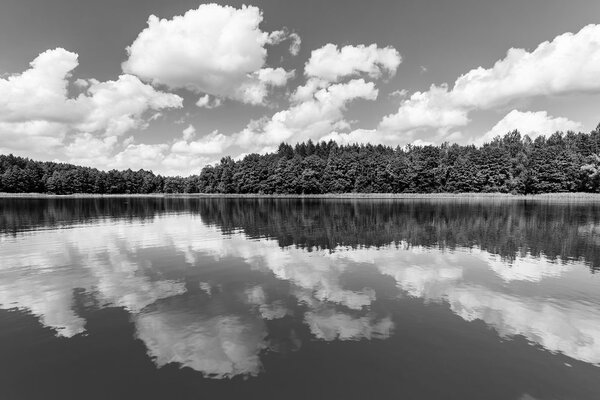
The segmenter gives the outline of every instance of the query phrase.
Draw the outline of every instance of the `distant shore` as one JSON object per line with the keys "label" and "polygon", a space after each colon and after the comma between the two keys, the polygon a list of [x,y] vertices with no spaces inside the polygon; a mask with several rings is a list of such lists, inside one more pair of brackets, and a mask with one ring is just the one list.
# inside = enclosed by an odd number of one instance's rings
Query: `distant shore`
{"label": "distant shore", "polygon": [[600,201],[600,193],[551,193],[527,195],[500,193],[346,193],[314,194],[216,194],[194,193],[178,193],[124,194],[74,194],[62,195],[39,193],[0,193],[0,198],[244,198],[305,199],[469,199],[473,200],[488,199],[525,200],[547,200],[570,201]]}

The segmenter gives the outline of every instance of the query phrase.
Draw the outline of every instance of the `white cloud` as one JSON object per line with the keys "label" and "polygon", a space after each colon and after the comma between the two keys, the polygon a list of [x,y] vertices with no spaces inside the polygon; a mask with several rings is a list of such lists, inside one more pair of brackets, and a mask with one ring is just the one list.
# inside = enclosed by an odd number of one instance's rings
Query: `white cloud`
{"label": "white cloud", "polygon": [[222,153],[225,149],[227,147],[232,144],[233,140],[230,136],[226,136],[215,131],[197,140],[186,139],[185,132],[183,139],[175,142],[171,147],[171,151],[174,153],[178,153],[196,155],[217,155]]}
{"label": "white cloud", "polygon": [[299,53],[301,45],[301,39],[299,35],[295,33],[291,33],[290,36],[292,42],[291,42],[289,50],[291,54],[295,56]]}
{"label": "white cloud", "polygon": [[0,153],[7,153],[15,152],[31,156],[42,154],[47,154],[49,150],[59,148],[67,134],[68,128],[65,124],[57,122],[51,122],[40,120],[35,120],[24,122],[0,122]]}
{"label": "white cloud", "polygon": [[341,78],[365,74],[372,78],[379,78],[385,73],[390,75],[394,75],[402,59],[397,50],[391,47],[380,48],[373,44],[368,46],[362,45],[352,46],[350,45],[339,48],[333,44],[328,44],[320,48],[312,51],[311,56],[305,67],[305,74],[309,77],[314,77],[332,82],[336,82]]}
{"label": "white cloud", "polygon": [[0,79],[0,120],[7,122],[25,122],[37,120],[52,122],[71,122],[80,121],[85,118],[85,111],[76,100],[68,98],[68,79],[71,75],[71,71],[78,66],[78,55],[60,48],[48,50],[38,55],[30,64],[30,68],[22,73],[9,76],[5,79]]}
{"label": "white cloud", "polygon": [[[182,98],[176,95],[158,91],[151,86],[143,83],[136,76],[124,74],[113,80],[103,82],[93,79],[77,79],[72,83],[80,89],[80,94],[70,98],[68,90],[71,84],[72,72],[78,65],[78,55],[60,48],[44,51],[30,63],[30,68],[23,72],[0,80],[0,150],[4,153],[14,153],[41,159],[54,159],[102,167],[136,167],[137,158],[127,159],[132,149],[128,147],[124,153],[112,159],[111,154],[117,147],[118,137],[134,129],[145,129],[150,121],[161,115],[159,110],[182,107]],[[154,166],[147,160],[145,167]]]}
{"label": "white cloud", "polygon": [[294,71],[287,72],[282,68],[263,68],[257,72],[259,81],[271,86],[285,86],[288,80],[294,76]]}
{"label": "white cloud", "polygon": [[293,104],[290,108],[276,113],[269,119],[250,125],[236,136],[236,142],[241,146],[254,148],[258,150],[267,146],[274,146],[283,141],[299,142],[310,138],[317,139],[341,127],[347,127],[348,123],[344,119],[343,112],[349,102],[358,99],[373,100],[377,98],[378,92],[373,82],[366,82],[362,79],[355,79],[348,82],[330,85],[317,90],[311,96]]}
{"label": "white cloud", "polygon": [[428,92],[416,92],[408,99],[402,102],[398,111],[394,114],[389,115],[383,118],[378,129],[389,131],[405,131],[428,127],[433,128],[443,128],[466,125],[469,122],[466,110],[454,106],[451,96],[445,86],[438,87],[433,85]]}
{"label": "white cloud", "polygon": [[64,146],[64,155],[69,161],[78,165],[82,165],[87,166],[91,165],[110,166],[114,160],[110,157],[117,145],[118,139],[116,136],[111,136],[100,138],[88,133],[83,133],[75,137],[73,141]]}
{"label": "white cloud", "polygon": [[516,110],[512,110],[497,123],[485,134],[481,137],[476,139],[476,144],[481,144],[492,141],[495,136],[503,136],[507,133],[516,129],[523,135],[527,135],[534,139],[538,136],[544,135],[548,136],[558,131],[565,132],[570,130],[576,131],[582,128],[582,124],[563,117],[553,117],[548,115],[546,111],[528,112],[523,112]]}
{"label": "white cloud", "polygon": [[34,121],[45,121],[49,123],[62,123],[68,128],[88,132],[102,131],[108,134],[121,134],[132,128],[140,128],[143,124],[142,115],[148,110],[182,107],[182,99],[178,96],[158,91],[148,85],[143,84],[138,78],[130,75],[122,75],[115,81],[100,82],[88,79],[86,91],[75,98],[68,98],[69,77],[78,64],[78,55],[59,48],[42,53],[32,61],[29,69],[20,74],[16,74],[0,80],[0,121],[7,123],[30,123]]}
{"label": "white cloud", "polygon": [[487,69],[480,67],[472,70],[458,78],[450,91],[447,85],[433,86],[427,92],[417,92],[408,99],[402,102],[397,112],[383,118],[378,128],[399,133],[415,129],[429,128],[445,130],[468,123],[468,113],[474,110],[489,109],[507,105],[517,100],[539,96],[563,95],[573,93],[600,93],[600,25],[589,25],[576,33],[566,33],[558,36],[551,41],[543,42],[532,52],[522,49],[510,49],[505,58],[496,62],[493,67]]}
{"label": "white cloud", "polygon": [[521,98],[543,95],[554,95],[575,92],[596,92],[600,91],[600,25],[588,25],[576,33],[565,33],[556,37],[550,42],[544,42],[531,52],[521,49],[510,48],[505,58],[496,62],[492,68],[486,69],[480,67],[472,70],[457,79],[452,92],[456,102],[462,106],[487,109]]}
{"label": "white cloud", "polygon": [[406,89],[399,89],[389,93],[389,97],[392,98],[397,98],[402,99],[408,96],[408,90]]}
{"label": "white cloud", "polygon": [[[118,136],[133,129],[144,129],[147,124],[145,116],[148,110],[182,107],[182,99],[178,96],[158,91],[131,75],[122,75],[115,81],[100,82],[94,79],[86,80],[78,79],[74,84],[84,91],[75,98],[68,97],[68,89],[73,69],[78,66],[78,55],[60,48],[42,53],[31,62],[31,67],[20,74],[15,74],[0,80],[0,150],[45,159],[49,157],[97,165],[108,161],[109,152],[113,149]],[[105,139],[93,137],[93,133],[102,133]]]}
{"label": "white cloud", "polygon": [[162,84],[174,88],[186,88],[195,92],[230,98],[251,104],[261,104],[267,94],[266,83],[260,79],[259,75],[264,66],[267,53],[265,46],[276,40],[268,34],[262,31],[259,26],[263,18],[261,11],[257,7],[247,6],[237,9],[233,7],[214,4],[202,4],[196,9],[187,11],[184,15],[176,16],[169,20],[159,18],[153,15],[149,17],[147,26],[127,49],[129,57],[122,65],[123,70],[155,84]]}
{"label": "white cloud", "polygon": [[222,105],[222,99],[215,97],[214,97],[207,94],[205,95],[200,97],[198,101],[196,102],[196,106],[203,108],[211,109],[216,108]]}
{"label": "white cloud", "polygon": [[183,139],[186,141],[188,141],[194,138],[196,133],[196,130],[193,125],[190,124],[188,127],[183,130]]}
{"label": "white cloud", "polygon": [[75,125],[76,129],[86,132],[93,132],[102,131],[109,135],[121,135],[133,129],[145,129],[146,123],[142,117],[147,110],[158,110],[168,108],[178,108],[182,106],[182,99],[177,95],[160,92],[150,86],[143,83],[135,76],[123,74],[116,81],[96,82],[91,83],[87,91],[87,95],[78,97],[77,101],[86,105],[88,110],[87,119]]}
{"label": "white cloud", "polygon": [[289,53],[295,56],[299,53],[301,44],[301,40],[300,36],[296,33],[290,32],[286,29],[274,31],[269,34],[268,39],[268,44],[275,45],[281,43],[287,40],[290,40]]}
{"label": "white cloud", "polygon": [[135,169],[154,169],[161,164],[161,160],[164,160],[166,151],[168,150],[168,144],[129,144],[121,151],[112,157],[110,164],[112,168],[123,169],[129,168],[130,166],[135,165]]}
{"label": "white cloud", "polygon": [[[332,44],[328,44],[312,52],[311,56],[305,67],[306,82],[297,88],[290,96],[290,108],[275,113],[272,117],[251,122],[243,131],[235,135],[237,145],[251,151],[267,152],[283,141],[294,143],[310,139],[317,140],[324,138],[339,139],[348,134],[338,132],[351,129],[351,123],[344,118],[344,113],[349,103],[358,99],[374,101],[379,93],[374,83],[365,79],[378,79],[385,75],[393,76],[401,61],[400,54],[392,47],[380,48],[374,44],[369,46],[362,45],[338,47]],[[360,131],[355,131],[347,140],[352,140],[360,135]],[[350,79],[357,75],[365,75],[361,78]],[[278,75],[283,76],[284,71],[279,71]],[[360,136],[361,142],[364,137]]]}

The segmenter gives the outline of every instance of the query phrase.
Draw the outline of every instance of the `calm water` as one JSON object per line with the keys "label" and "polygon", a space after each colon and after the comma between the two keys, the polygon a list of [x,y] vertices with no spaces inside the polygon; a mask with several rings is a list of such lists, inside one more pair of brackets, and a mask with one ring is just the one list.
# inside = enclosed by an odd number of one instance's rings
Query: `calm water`
{"label": "calm water", "polygon": [[478,399],[600,399],[600,205],[497,201],[420,201],[117,198],[113,199],[0,199],[0,399]]}

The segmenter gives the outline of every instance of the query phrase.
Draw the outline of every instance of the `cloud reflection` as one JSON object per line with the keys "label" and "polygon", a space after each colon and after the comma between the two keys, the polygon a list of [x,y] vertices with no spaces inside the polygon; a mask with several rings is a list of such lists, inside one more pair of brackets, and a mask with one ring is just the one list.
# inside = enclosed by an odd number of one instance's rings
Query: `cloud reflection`
{"label": "cloud reflection", "polygon": [[[373,287],[357,284],[356,270],[394,279],[399,294],[447,304],[450,311],[467,321],[482,320],[504,337],[520,335],[552,352],[558,352],[585,362],[600,364],[600,317],[600,308],[594,297],[591,303],[578,302],[568,293],[564,296],[545,282],[558,278],[574,288],[578,281],[575,272],[586,267],[575,263],[553,262],[542,257],[522,256],[510,263],[477,248],[450,252],[401,243],[379,248],[337,248],[333,251],[279,246],[275,240],[251,239],[241,232],[226,235],[193,216],[172,214],[155,218],[147,223],[100,223],[76,226],[66,229],[42,230],[4,240],[0,253],[3,261],[0,270],[0,303],[4,308],[16,307],[28,310],[61,336],[69,337],[85,331],[85,322],[73,309],[73,291],[82,288],[104,305],[123,307],[130,312],[139,338],[158,367],[172,363],[191,368],[213,378],[259,374],[262,368],[261,355],[280,347],[269,338],[269,323],[287,318],[305,325],[315,341],[387,339],[396,327],[388,309],[372,306],[383,296]],[[289,332],[293,348],[299,348],[299,339]],[[168,299],[186,295],[186,301],[175,302]],[[193,281],[196,292],[188,292]],[[220,268],[206,267],[212,263]]]}
{"label": "cloud reflection", "polygon": [[135,320],[138,338],[146,344],[149,354],[159,367],[171,363],[176,363],[183,367],[188,367],[212,377],[223,378],[238,375],[257,375],[261,368],[259,353],[266,347],[265,340],[266,333],[264,323],[259,319],[233,315],[211,316],[173,310],[174,311],[145,313],[138,315]]}

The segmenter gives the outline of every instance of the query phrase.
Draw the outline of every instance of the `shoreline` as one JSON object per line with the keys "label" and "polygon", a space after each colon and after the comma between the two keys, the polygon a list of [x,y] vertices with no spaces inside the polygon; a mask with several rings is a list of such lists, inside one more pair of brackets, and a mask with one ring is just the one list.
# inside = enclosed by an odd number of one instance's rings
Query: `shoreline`
{"label": "shoreline", "polygon": [[416,200],[456,199],[477,200],[491,199],[506,200],[548,200],[589,201],[600,201],[600,193],[552,193],[524,195],[520,194],[496,193],[341,193],[319,194],[254,194],[180,193],[120,194],[86,194],[82,193],[62,195],[42,193],[0,193],[0,198],[36,198],[45,199],[56,198],[60,199],[79,198],[237,198],[250,199],[254,198],[277,199],[371,199]]}

